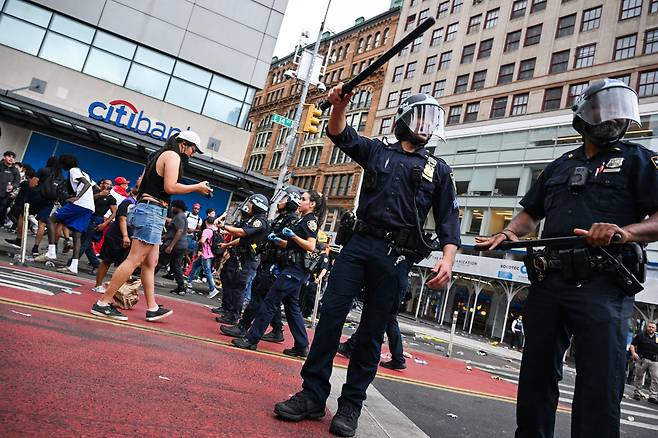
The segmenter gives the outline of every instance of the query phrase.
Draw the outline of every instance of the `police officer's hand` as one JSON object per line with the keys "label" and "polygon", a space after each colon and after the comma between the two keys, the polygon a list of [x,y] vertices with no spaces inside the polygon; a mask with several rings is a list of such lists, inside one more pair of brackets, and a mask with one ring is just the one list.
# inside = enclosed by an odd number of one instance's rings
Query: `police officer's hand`
{"label": "police officer's hand", "polygon": [[501,243],[508,240],[513,241],[519,241],[518,237],[514,234],[509,231],[505,233],[501,232],[489,237],[475,236],[476,245],[473,247],[477,250],[482,251],[495,250]]}
{"label": "police officer's hand", "polygon": [[636,353],[632,353],[631,355],[631,359],[634,361],[639,361],[640,359],[639,355]]}
{"label": "police officer's hand", "polygon": [[329,91],[327,99],[335,108],[345,108],[349,103],[351,98],[354,94],[354,91],[351,92],[342,97],[341,95],[343,84],[344,83],[340,82]]}
{"label": "police officer's hand", "polygon": [[274,242],[277,238],[276,234],[272,232],[273,233],[270,233],[267,237],[268,240],[273,242],[273,240]]}
{"label": "police officer's hand", "polygon": [[432,268],[432,272],[437,274],[426,282],[427,286],[433,289],[439,289],[445,286],[449,281],[451,277],[452,273],[452,268],[451,264],[442,259]]}
{"label": "police officer's hand", "polygon": [[296,235],[290,228],[286,227],[280,232],[287,238],[291,238],[295,236]]}
{"label": "police officer's hand", "polygon": [[613,242],[619,244],[627,242],[630,238],[630,234],[615,224],[607,223],[594,223],[589,230],[586,230],[578,228],[574,229],[574,234],[581,236],[585,236],[587,243],[591,246],[597,247],[598,246],[606,246],[611,244],[615,234],[619,234],[622,238]]}

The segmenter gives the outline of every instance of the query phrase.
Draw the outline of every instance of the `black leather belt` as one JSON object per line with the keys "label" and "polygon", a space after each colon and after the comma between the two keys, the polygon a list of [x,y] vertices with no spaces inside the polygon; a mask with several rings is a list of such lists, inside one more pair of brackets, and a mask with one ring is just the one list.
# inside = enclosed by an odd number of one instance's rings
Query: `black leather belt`
{"label": "black leather belt", "polygon": [[163,208],[167,208],[167,205],[160,202],[154,200],[144,199],[142,200],[137,201],[137,203],[141,204],[152,205],[157,206]]}
{"label": "black leather belt", "polygon": [[395,240],[398,235],[398,231],[386,230],[386,229],[371,225],[361,220],[357,220],[355,227],[355,231],[364,233],[377,238],[382,238],[391,240]]}

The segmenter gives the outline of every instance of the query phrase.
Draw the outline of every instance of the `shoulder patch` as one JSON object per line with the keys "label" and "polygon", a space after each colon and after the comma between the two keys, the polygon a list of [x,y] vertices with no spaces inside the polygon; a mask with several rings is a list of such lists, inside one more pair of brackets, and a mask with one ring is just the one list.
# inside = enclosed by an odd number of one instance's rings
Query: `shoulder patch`
{"label": "shoulder patch", "polygon": [[260,219],[255,219],[252,224],[253,227],[256,228],[260,228],[262,225],[262,223]]}
{"label": "shoulder patch", "polygon": [[308,227],[312,232],[316,232],[318,227],[317,222],[316,220],[309,220],[307,224]]}
{"label": "shoulder patch", "polygon": [[651,160],[655,168],[658,170],[658,155],[651,157]]}

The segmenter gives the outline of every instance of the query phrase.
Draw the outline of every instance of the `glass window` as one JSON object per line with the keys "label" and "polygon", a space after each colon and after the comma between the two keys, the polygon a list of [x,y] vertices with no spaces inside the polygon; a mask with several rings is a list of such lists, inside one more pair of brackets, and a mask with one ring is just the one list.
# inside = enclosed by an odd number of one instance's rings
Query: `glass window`
{"label": "glass window", "polygon": [[516,95],[513,98],[511,111],[511,115],[521,115],[527,113],[527,107],[529,95],[526,93],[522,94]]}
{"label": "glass window", "polygon": [[448,125],[455,124],[459,123],[461,116],[462,109],[462,105],[454,105],[456,106],[451,106],[449,110],[449,113],[446,124]]}
{"label": "glass window", "polygon": [[543,10],[546,8],[547,0],[533,0],[530,12],[533,13]]}
{"label": "glass window", "polygon": [[658,12],[658,0],[650,0],[649,11],[649,13],[654,13]]}
{"label": "glass window", "polygon": [[0,16],[0,43],[28,53],[36,56],[46,31],[41,28],[6,15]]}
{"label": "glass window", "polygon": [[527,0],[516,0],[512,5],[512,9],[510,19],[512,19],[524,16],[527,4]]}
{"label": "glass window", "polygon": [[482,70],[474,73],[471,86],[471,90],[476,90],[484,88],[486,77],[487,70]]}
{"label": "glass window", "polygon": [[584,46],[578,47],[576,50],[575,63],[574,67],[577,68],[587,67],[593,65],[596,48],[596,44],[592,44]]}
{"label": "glass window", "polygon": [[517,76],[517,80],[529,79],[533,77],[534,75],[535,66],[536,62],[536,58],[530,58],[532,59],[521,60],[519,71]]}
{"label": "glass window", "polygon": [[585,32],[599,28],[602,9],[602,5],[597,7],[593,8],[583,11],[581,28],[581,32]]}
{"label": "glass window", "polygon": [[405,75],[405,79],[409,79],[414,77],[416,68],[417,61],[416,63],[415,61],[408,64],[407,65]]}
{"label": "glass window", "polygon": [[171,57],[146,48],[142,46],[139,46],[135,55],[135,61],[139,62],[147,66],[149,66],[166,73],[170,73],[172,72],[175,60]]}
{"label": "glass window", "polygon": [[560,107],[562,92],[562,86],[558,87],[545,89],[544,98],[542,106],[542,111],[559,109]]}
{"label": "glass window", "polygon": [[94,40],[93,45],[108,51],[111,53],[130,59],[132,59],[136,49],[136,44],[130,42],[99,30],[96,34]]}
{"label": "glass window", "polygon": [[446,81],[444,80],[439,80],[434,83],[433,91],[432,92],[432,96],[436,98],[440,97],[444,95]]}
{"label": "glass window", "polygon": [[639,88],[638,93],[640,97],[653,96],[658,95],[658,70],[649,71],[641,72],[639,76]]}
{"label": "glass window", "polygon": [[493,101],[491,111],[490,118],[497,118],[504,117],[506,112],[507,100],[507,96],[504,97],[496,98]]}
{"label": "glass window", "polygon": [[481,22],[482,16],[482,14],[477,14],[477,15],[470,17],[469,23],[468,25],[467,34],[470,34],[478,31],[479,30],[479,26]]}
{"label": "glass window", "polygon": [[575,103],[577,99],[582,93],[586,88],[588,86],[588,82],[582,82],[584,83],[573,84],[569,85],[566,107],[569,108]]}
{"label": "glass window", "polygon": [[95,30],[94,28],[57,14],[53,16],[50,29],[59,33],[69,36],[85,43],[90,44],[93,38]]}
{"label": "glass window", "polygon": [[559,18],[558,23],[556,34],[556,38],[564,37],[565,36],[572,35],[574,32],[576,20],[576,14],[572,14],[567,16],[561,17]]}
{"label": "glass window", "polygon": [[379,133],[380,135],[390,134],[391,130],[392,122],[390,116],[389,118],[385,118],[381,120],[381,123]]}
{"label": "glass window", "polygon": [[484,26],[485,29],[494,28],[497,23],[499,15],[500,8],[496,8],[491,10],[486,13],[486,16]]}
{"label": "glass window", "polygon": [[241,102],[235,100],[219,94],[209,91],[202,113],[203,114],[221,121],[234,125],[237,123],[240,115],[241,107]]}
{"label": "glass window", "polygon": [[507,64],[500,67],[498,81],[498,85],[500,85],[512,82],[515,65],[514,63],[510,63],[512,64]]}
{"label": "glass window", "polygon": [[485,40],[481,41],[478,51],[478,55],[477,58],[480,59],[488,58],[490,57],[493,44],[493,38],[492,38]]}
{"label": "glass window", "polygon": [[447,16],[449,12],[449,1],[445,1],[440,3],[438,7],[437,18],[441,18]]}
{"label": "glass window", "polygon": [[8,0],[5,6],[4,12],[32,23],[39,25],[43,27],[47,27],[50,21],[52,14],[51,12],[35,5],[19,0]]}
{"label": "glass window", "polygon": [[622,0],[621,5],[620,11],[620,15],[619,19],[622,20],[633,18],[641,15],[642,7],[642,0]]}
{"label": "glass window", "polygon": [[426,61],[424,69],[424,74],[429,74],[434,72],[436,68],[436,66],[437,56],[435,55],[427,58]]}
{"label": "glass window", "polygon": [[133,63],[130,70],[125,86],[128,88],[136,91],[159,99],[163,99],[166,91],[167,85],[169,81],[169,76],[153,69],[137,64]]}
{"label": "glass window", "polygon": [[248,119],[249,113],[251,109],[251,105],[245,104],[242,106],[242,110],[241,112],[239,121],[237,126],[240,128],[244,128],[248,122]]}
{"label": "glass window", "polygon": [[203,102],[206,94],[206,89],[174,77],[171,80],[165,97],[165,101],[190,110],[196,112],[200,112],[203,106]]}
{"label": "glass window", "polygon": [[404,67],[405,66],[401,65],[395,67],[393,75],[392,82],[397,82],[401,80],[402,80],[403,73]]}
{"label": "glass window", "polygon": [[419,88],[419,94],[430,94],[432,85],[431,83],[425,83],[427,84],[422,84]]}
{"label": "glass window", "polygon": [[615,47],[614,60],[621,60],[633,57],[635,56],[635,51],[637,36],[637,34],[633,34],[617,38],[616,40]]}
{"label": "glass window", "polygon": [[526,33],[525,39],[524,46],[528,46],[540,43],[540,41],[542,30],[542,24],[537,25],[533,26],[527,28]]}
{"label": "glass window", "polygon": [[569,54],[569,49],[564,51],[558,52],[553,53],[551,59],[551,64],[549,69],[549,73],[557,73],[562,72],[567,70],[568,66]]}
{"label": "glass window", "polygon": [[81,71],[85,61],[89,49],[88,45],[72,39],[52,32],[48,32],[39,53],[39,57],[65,66],[76,70]]}
{"label": "glass window", "polygon": [[83,72],[119,85],[123,85],[130,66],[130,61],[123,58],[92,47],[87,59]]}
{"label": "glass window", "polygon": [[658,29],[652,29],[646,31],[645,36],[645,40],[643,52],[645,54],[650,54],[658,52]]}
{"label": "glass window", "polygon": [[464,64],[471,63],[473,60],[475,52],[475,43],[463,47],[462,53],[461,64]]}
{"label": "glass window", "polygon": [[443,37],[443,28],[439,28],[439,29],[434,30],[431,37],[430,45],[431,47],[436,46],[440,43]]}
{"label": "glass window", "polygon": [[174,69],[174,75],[180,78],[185,79],[191,82],[202,86],[205,88],[207,88],[210,82],[212,74],[209,72],[200,68],[178,60]]}
{"label": "glass window", "polygon": [[385,107],[389,108],[394,107],[397,103],[399,95],[400,94],[397,91],[389,93],[387,101],[387,106]]}
{"label": "glass window", "polygon": [[479,110],[479,102],[475,102],[473,103],[468,103],[466,107],[466,112],[464,116],[464,122],[476,121]]}
{"label": "glass window", "polygon": [[504,52],[507,52],[518,49],[521,36],[521,30],[517,30],[507,34],[505,42]]}
{"label": "glass window", "polygon": [[439,66],[439,70],[444,70],[448,68],[451,60],[452,51],[442,52],[440,59]]}
{"label": "glass window", "polygon": [[247,88],[245,85],[239,83],[222,76],[215,74],[213,77],[210,87],[211,90],[216,91],[236,99],[240,100],[244,99]]}
{"label": "glass window", "polygon": [[465,74],[463,75],[457,76],[455,84],[454,94],[461,93],[466,92],[469,80],[469,74]]}
{"label": "glass window", "polygon": [[454,40],[458,29],[458,23],[453,23],[447,26],[446,32],[445,41],[449,41]]}

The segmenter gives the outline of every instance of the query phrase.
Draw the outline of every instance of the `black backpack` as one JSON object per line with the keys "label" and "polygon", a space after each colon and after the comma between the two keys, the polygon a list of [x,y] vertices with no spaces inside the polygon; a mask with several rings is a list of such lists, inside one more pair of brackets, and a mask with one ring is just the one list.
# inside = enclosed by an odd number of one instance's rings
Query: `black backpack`
{"label": "black backpack", "polygon": [[56,201],[63,202],[72,196],[72,190],[68,181],[60,174],[56,174],[55,172],[51,172],[39,186],[40,193],[43,199],[50,201]]}
{"label": "black backpack", "polygon": [[220,245],[224,243],[224,238],[222,234],[217,230],[213,232],[213,236],[211,242],[211,250],[214,256],[221,256],[224,252]]}

